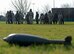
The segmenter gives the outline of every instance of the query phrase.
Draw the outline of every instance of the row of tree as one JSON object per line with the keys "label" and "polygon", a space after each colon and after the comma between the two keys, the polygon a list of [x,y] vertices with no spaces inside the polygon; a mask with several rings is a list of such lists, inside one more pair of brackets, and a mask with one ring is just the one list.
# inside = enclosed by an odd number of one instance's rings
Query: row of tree
{"label": "row of tree", "polygon": [[[26,14],[30,8],[30,6],[32,3],[30,1],[26,0],[15,0],[13,1],[12,2],[13,6],[15,7],[16,11],[21,11],[21,14],[22,12],[25,16]],[[50,7],[50,6],[51,5],[47,4],[41,7],[42,9],[41,8],[42,12],[44,12],[45,13],[49,11]],[[67,3],[62,5],[61,4],[61,8],[70,8],[72,6]],[[38,9],[38,11],[39,11],[39,10]]]}
{"label": "row of tree", "polygon": [[[26,15],[30,7],[31,3],[32,2],[28,2],[28,0],[15,0],[13,1],[12,2],[12,3],[16,10],[17,11],[21,12],[23,15]],[[43,7],[43,12],[48,12],[50,8],[48,4]],[[63,4],[62,7],[63,7],[67,8],[71,6],[68,4]]]}

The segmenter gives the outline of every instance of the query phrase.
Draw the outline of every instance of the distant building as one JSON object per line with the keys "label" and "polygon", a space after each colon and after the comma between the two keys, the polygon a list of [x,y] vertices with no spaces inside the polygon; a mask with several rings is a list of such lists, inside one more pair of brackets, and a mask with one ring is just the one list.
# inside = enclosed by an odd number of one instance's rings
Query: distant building
{"label": "distant building", "polygon": [[56,13],[57,13],[57,14],[61,12],[63,14],[65,22],[66,21],[74,21],[74,8],[52,8],[52,12],[53,14]]}

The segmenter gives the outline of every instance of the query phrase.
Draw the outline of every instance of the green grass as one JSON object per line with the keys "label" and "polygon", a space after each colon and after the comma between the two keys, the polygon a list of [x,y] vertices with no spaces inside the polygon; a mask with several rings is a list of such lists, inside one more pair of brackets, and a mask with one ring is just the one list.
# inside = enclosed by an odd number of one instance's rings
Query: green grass
{"label": "green grass", "polygon": [[34,46],[23,47],[15,46],[16,45],[10,46],[8,43],[4,42],[1,38],[0,41],[0,54],[74,54],[74,22],[65,22],[65,24],[63,25],[44,25],[38,24],[40,25],[32,24],[34,25],[22,24],[18,25],[14,24],[7,24],[0,22],[0,35],[1,37],[5,37],[10,34],[13,33],[24,33],[25,35],[25,33],[29,34],[38,35],[41,37],[49,39],[64,39],[66,36],[71,35],[73,39],[72,42],[72,46],[67,47],[67,48],[62,45],[56,45],[58,44],[54,45],[50,44],[48,45]]}

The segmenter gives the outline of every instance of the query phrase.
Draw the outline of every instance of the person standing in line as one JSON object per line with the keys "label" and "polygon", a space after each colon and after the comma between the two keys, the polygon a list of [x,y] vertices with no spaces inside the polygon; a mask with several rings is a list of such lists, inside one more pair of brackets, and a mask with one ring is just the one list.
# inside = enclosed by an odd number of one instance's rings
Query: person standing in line
{"label": "person standing in line", "polygon": [[53,15],[50,10],[48,13],[48,16],[49,24],[52,24],[53,19]]}
{"label": "person standing in line", "polygon": [[13,24],[13,17],[14,15],[13,11],[9,10],[11,11],[7,11],[6,16],[7,20],[6,23],[11,24]]}
{"label": "person standing in line", "polygon": [[58,14],[59,24],[64,24],[64,18],[62,13],[60,13]]}
{"label": "person standing in line", "polygon": [[38,12],[36,12],[35,21],[36,19],[36,24],[39,24],[39,16]]}
{"label": "person standing in line", "polygon": [[19,12],[20,16],[20,23],[23,24],[24,19],[24,15],[21,11]]}
{"label": "person standing in line", "polygon": [[20,15],[18,10],[15,15],[16,24],[20,24]]}
{"label": "person standing in line", "polygon": [[54,13],[53,20],[53,24],[57,24],[58,20],[58,14],[56,13]]}
{"label": "person standing in line", "polygon": [[29,13],[27,13],[25,19],[27,24],[30,24],[29,15]]}
{"label": "person standing in line", "polygon": [[42,12],[40,15],[40,24],[44,24],[44,14]]}
{"label": "person standing in line", "polygon": [[29,17],[30,24],[33,24],[33,20],[34,14],[32,11],[32,9],[30,9],[29,13],[28,11]]}
{"label": "person standing in line", "polygon": [[6,16],[6,24],[9,24],[9,16],[8,18],[9,11],[7,11]]}
{"label": "person standing in line", "polygon": [[44,24],[49,24],[49,20],[48,15],[49,14],[45,13],[44,20]]}

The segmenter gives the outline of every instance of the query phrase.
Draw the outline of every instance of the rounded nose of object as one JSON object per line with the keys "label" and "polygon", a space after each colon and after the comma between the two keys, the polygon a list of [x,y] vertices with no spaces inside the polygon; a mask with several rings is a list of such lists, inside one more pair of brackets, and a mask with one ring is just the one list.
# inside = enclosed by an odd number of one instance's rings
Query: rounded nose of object
{"label": "rounded nose of object", "polygon": [[6,37],[2,39],[4,40],[5,41],[6,41]]}

